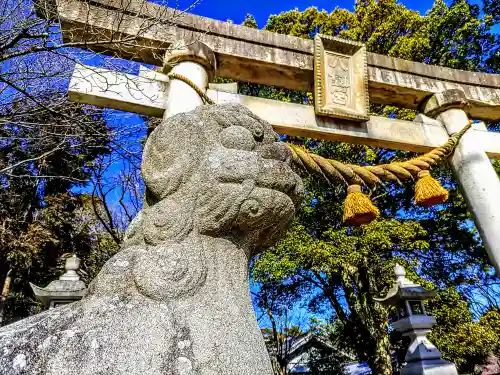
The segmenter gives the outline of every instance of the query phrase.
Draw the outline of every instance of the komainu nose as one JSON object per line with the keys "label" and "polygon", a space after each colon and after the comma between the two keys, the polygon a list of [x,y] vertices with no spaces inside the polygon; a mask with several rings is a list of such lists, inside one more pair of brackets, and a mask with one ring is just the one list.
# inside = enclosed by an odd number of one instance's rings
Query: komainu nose
{"label": "komainu nose", "polygon": [[281,142],[276,142],[268,144],[264,144],[259,147],[257,151],[262,158],[268,159],[272,159],[282,161],[290,164],[292,158],[292,154],[290,149],[285,143]]}

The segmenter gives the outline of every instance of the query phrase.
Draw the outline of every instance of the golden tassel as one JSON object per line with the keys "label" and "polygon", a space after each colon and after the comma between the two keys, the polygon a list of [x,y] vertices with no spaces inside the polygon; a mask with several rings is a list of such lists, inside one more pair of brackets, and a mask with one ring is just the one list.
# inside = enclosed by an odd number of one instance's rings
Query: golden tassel
{"label": "golden tassel", "polygon": [[353,225],[358,225],[367,224],[371,222],[379,216],[379,211],[373,204],[369,198],[361,190],[361,185],[350,185],[347,190],[347,196],[344,203],[344,221],[345,221]]}
{"label": "golden tassel", "polygon": [[418,179],[415,185],[415,202],[416,204],[428,207],[436,204],[440,204],[446,202],[448,198],[448,191],[442,187],[440,183],[429,174],[431,173],[427,170],[423,170],[418,173]]}

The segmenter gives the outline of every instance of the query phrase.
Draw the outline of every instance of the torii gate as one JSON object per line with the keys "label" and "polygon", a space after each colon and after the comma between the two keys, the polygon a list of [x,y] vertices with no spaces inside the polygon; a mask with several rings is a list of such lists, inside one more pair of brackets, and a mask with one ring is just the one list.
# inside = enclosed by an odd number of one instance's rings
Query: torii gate
{"label": "torii gate", "polygon": [[[362,44],[319,35],[313,41],[235,25],[185,13],[172,24],[162,29],[152,24],[135,44],[124,48],[114,44],[93,44],[90,49],[163,67],[188,78],[207,93],[216,103],[241,102],[257,115],[271,123],[279,133],[419,152],[425,152],[446,142],[449,136],[466,126],[469,118],[486,121],[500,121],[500,75],[468,72],[423,64],[366,52]],[[188,111],[202,104],[202,99],[190,86],[179,80],[170,81],[166,75],[143,68],[137,76],[77,65],[69,89],[69,96],[73,101],[160,117],[169,117],[180,112]],[[487,132],[485,125],[479,122],[463,137],[450,162],[492,262],[500,274],[500,182],[488,158],[500,158],[500,134]],[[138,20],[145,22],[175,10],[139,0],[94,0],[88,4],[78,0],[53,0],[52,7],[38,10],[45,15],[57,9],[65,41],[80,42],[90,39],[89,27],[101,35],[138,35]],[[235,84],[209,84],[214,74],[236,80],[277,86],[295,90],[314,92],[315,107],[239,95]],[[369,102],[419,110],[421,114],[412,122],[367,115]],[[172,48],[182,43],[183,48]]]}

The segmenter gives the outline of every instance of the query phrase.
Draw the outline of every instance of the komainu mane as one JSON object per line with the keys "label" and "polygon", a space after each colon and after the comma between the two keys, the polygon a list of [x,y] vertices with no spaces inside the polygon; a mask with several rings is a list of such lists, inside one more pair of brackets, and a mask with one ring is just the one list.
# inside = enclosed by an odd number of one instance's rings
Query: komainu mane
{"label": "komainu mane", "polygon": [[259,250],[274,243],[292,220],[303,191],[301,180],[290,168],[291,153],[288,147],[281,143],[269,124],[256,117],[242,105],[207,105],[165,120],[149,137],[144,150],[142,169],[147,192],[143,210],[130,225],[121,251],[107,262],[81,301],[42,313],[3,328],[0,332],[0,374],[88,375],[92,374],[253,375],[272,375],[269,358],[253,313],[248,284],[248,260]]}

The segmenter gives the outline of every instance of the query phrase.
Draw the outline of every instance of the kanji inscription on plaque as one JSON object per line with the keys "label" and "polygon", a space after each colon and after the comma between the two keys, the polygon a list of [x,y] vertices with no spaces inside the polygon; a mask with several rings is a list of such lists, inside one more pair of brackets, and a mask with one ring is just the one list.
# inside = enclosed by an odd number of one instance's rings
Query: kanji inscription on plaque
{"label": "kanji inscription on plaque", "polygon": [[326,52],[326,59],[327,81],[328,89],[331,93],[331,95],[326,97],[334,103],[345,106],[348,104],[349,96],[350,79],[349,74],[349,59],[350,58]]}
{"label": "kanji inscription on plaque", "polygon": [[365,121],[369,120],[368,113],[369,102],[368,91],[368,83],[365,46],[360,43],[348,41],[329,36],[317,35],[315,39],[315,109],[317,115],[321,115],[358,121]]}

